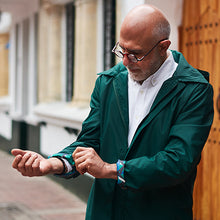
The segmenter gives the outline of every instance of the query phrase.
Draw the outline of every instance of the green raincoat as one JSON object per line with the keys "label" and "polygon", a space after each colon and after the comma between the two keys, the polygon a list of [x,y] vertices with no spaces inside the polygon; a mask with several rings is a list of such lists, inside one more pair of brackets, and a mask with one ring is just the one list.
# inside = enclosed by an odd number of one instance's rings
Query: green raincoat
{"label": "green raincoat", "polygon": [[83,124],[81,133],[76,141],[59,153],[71,155],[76,146],[84,146],[93,147],[104,161],[110,163],[116,163],[118,159],[126,161],[124,173],[126,183],[123,189],[113,179],[95,179],[90,194],[88,202],[86,220],[124,220],[192,220],[192,198],[194,181],[196,176],[196,168],[200,160],[202,150],[208,136],[213,119],[213,88],[204,77],[201,72],[190,66],[180,52],[172,51],[175,60],[178,66],[173,76],[164,82],[148,114],[138,128],[128,149],[128,128],[129,124],[128,103],[128,72],[121,62],[111,69],[100,74],[98,78],[90,102],[91,112]]}

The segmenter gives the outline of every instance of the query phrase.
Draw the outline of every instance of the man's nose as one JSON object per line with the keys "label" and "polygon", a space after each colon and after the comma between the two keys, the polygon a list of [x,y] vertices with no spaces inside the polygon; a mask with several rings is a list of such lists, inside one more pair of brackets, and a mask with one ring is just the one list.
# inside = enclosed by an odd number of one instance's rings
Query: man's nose
{"label": "man's nose", "polygon": [[128,54],[124,54],[123,59],[123,65],[126,66],[131,62],[129,58],[128,59]]}

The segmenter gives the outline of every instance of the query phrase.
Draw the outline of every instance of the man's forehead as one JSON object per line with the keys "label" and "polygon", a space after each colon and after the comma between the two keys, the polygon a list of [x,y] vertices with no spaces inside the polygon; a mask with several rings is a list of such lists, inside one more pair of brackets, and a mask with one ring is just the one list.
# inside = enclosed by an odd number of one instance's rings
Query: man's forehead
{"label": "man's forehead", "polygon": [[122,44],[119,40],[119,46],[124,50],[130,53],[141,53],[143,50],[143,48],[138,45],[132,44],[127,44],[122,42]]}
{"label": "man's forehead", "polygon": [[147,37],[143,35],[138,36],[134,37],[134,36],[129,37],[126,35],[120,35],[119,42],[119,46],[123,49],[127,51],[133,52],[140,53],[144,51],[149,49],[149,47],[151,47],[153,43],[154,42],[152,38],[148,36],[149,37]]}

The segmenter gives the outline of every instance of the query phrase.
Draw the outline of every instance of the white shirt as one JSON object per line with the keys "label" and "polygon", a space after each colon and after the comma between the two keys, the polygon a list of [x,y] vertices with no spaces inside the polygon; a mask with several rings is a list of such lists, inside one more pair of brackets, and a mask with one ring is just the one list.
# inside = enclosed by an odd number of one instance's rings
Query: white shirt
{"label": "white shirt", "polygon": [[140,123],[145,117],[149,112],[152,105],[162,85],[168,78],[172,77],[172,76],[176,69],[178,65],[174,60],[172,53],[168,50],[168,57],[158,70],[154,74],[149,77],[141,84],[138,83],[133,80],[129,74],[128,81],[128,89],[129,111],[129,127],[128,142],[128,146],[130,146],[133,137],[136,131],[138,126]]}

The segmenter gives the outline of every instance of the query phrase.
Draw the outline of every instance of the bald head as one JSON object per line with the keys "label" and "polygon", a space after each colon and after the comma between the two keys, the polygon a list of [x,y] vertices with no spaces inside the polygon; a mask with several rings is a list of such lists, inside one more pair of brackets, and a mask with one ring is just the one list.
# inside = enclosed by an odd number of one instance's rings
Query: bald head
{"label": "bald head", "polygon": [[162,39],[169,38],[170,32],[170,25],[163,13],[158,9],[155,7],[150,5],[144,4],[145,5],[140,5],[131,10],[127,15],[124,20],[122,24],[120,33],[120,37],[127,38],[136,38],[138,42],[139,41],[147,40],[149,42],[155,43]]}
{"label": "bald head", "polygon": [[136,7],[129,12],[125,18],[122,24],[120,32],[119,46],[121,51],[126,54],[131,54],[136,57],[140,59],[139,62],[133,62],[128,56],[123,56],[123,63],[127,68],[130,75],[132,79],[140,83],[147,79],[148,77],[156,72],[168,57],[168,49],[171,43],[168,39],[170,34],[170,27],[169,23],[161,11],[155,7],[150,5],[144,4]]}

